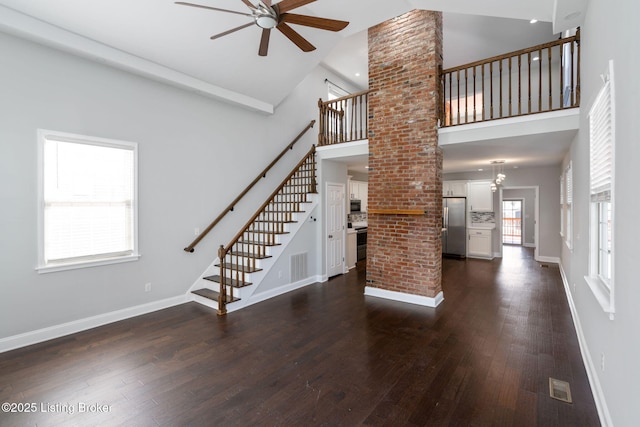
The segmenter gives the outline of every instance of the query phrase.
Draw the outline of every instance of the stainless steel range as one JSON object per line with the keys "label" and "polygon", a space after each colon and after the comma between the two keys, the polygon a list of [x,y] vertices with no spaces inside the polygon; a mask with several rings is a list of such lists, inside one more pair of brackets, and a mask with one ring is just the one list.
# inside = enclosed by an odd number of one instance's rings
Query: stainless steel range
{"label": "stainless steel range", "polygon": [[367,233],[368,227],[355,227],[356,232],[357,234],[356,238],[357,244],[356,242],[357,248],[357,261],[365,260],[366,258],[367,237]]}

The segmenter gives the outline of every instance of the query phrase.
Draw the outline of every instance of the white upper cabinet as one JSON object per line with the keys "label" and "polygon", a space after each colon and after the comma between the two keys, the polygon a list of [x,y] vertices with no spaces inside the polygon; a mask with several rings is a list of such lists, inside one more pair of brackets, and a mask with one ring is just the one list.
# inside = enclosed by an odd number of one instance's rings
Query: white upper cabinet
{"label": "white upper cabinet", "polygon": [[484,212],[493,212],[493,193],[491,190],[491,181],[469,181],[467,184],[467,192],[468,198],[467,203],[469,211]]}
{"label": "white upper cabinet", "polygon": [[368,189],[368,182],[366,182],[351,180],[350,183],[350,199],[361,200],[361,211],[365,212],[367,211]]}
{"label": "white upper cabinet", "polygon": [[443,181],[443,197],[467,197],[467,181]]}

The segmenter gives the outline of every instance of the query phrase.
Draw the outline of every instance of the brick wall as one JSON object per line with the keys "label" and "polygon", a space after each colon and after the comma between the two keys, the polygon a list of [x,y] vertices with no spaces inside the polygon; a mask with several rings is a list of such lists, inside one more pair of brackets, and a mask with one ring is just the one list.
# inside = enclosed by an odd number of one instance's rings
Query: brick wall
{"label": "brick wall", "polygon": [[368,209],[396,209],[425,210],[425,215],[369,214],[368,221],[367,272],[367,286],[434,298],[441,290],[442,155],[438,145],[437,122],[440,94],[438,71],[442,64],[442,15],[438,12],[415,10],[369,29],[369,86],[371,90],[369,109],[369,176]]}

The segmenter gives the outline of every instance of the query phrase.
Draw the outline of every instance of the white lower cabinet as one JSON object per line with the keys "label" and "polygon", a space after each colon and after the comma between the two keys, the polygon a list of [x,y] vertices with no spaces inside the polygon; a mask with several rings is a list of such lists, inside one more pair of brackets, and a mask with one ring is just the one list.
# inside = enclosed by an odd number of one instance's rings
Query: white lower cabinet
{"label": "white lower cabinet", "polygon": [[468,231],[468,256],[473,257],[492,258],[492,230],[474,229],[470,228]]}

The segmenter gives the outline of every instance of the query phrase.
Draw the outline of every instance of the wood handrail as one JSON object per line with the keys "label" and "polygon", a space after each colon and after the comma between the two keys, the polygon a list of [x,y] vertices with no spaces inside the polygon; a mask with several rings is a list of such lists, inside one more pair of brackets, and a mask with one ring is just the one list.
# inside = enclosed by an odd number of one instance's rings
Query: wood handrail
{"label": "wood handrail", "polygon": [[322,101],[322,104],[326,106],[327,105],[333,103],[338,103],[342,101],[357,97],[362,95],[366,95],[372,91],[368,89],[341,97],[326,101]]}
{"label": "wood handrail", "polygon": [[576,35],[556,40],[535,46],[504,54],[498,55],[493,57],[480,60],[466,64],[450,68],[443,70],[443,74],[454,72],[474,67],[481,66],[481,65],[499,61],[513,57],[534,52],[541,50],[576,41],[579,41],[579,34]]}
{"label": "wood handrail", "polygon": [[575,35],[489,58],[446,69],[439,72],[442,91],[438,113],[441,127],[447,127],[579,107],[580,99],[580,28]]}
{"label": "wood handrail", "polygon": [[[257,249],[263,245],[271,245],[276,244],[276,235],[285,233],[284,222],[292,222],[292,218],[278,217],[283,212],[291,214],[300,210],[297,204],[306,202],[306,194],[311,193],[317,193],[315,144],[267,199],[251,218],[233,238],[227,246],[221,245],[218,251],[220,273],[219,275],[220,291],[218,297],[218,314],[222,315],[226,313],[226,303],[234,300],[234,280],[236,284],[245,283],[245,275],[252,273],[251,269],[256,267],[255,261],[257,257],[266,255],[264,249]],[[250,260],[248,265],[244,263],[244,259]],[[256,233],[263,236],[256,239]],[[228,297],[227,292],[228,283],[230,285]],[[248,240],[242,242],[243,237]]]}
{"label": "wood handrail", "polygon": [[209,224],[206,229],[197,236],[188,246],[183,249],[187,252],[193,253],[197,244],[218,224],[227,213],[233,211],[235,206],[261,179],[265,178],[268,171],[285,155],[287,151],[292,150],[295,144],[308,130],[314,126],[316,120],[312,120],[295,138],[259,175],[230,203],[216,219]]}
{"label": "wood handrail", "polygon": [[[245,231],[249,228],[262,212],[286,185],[291,178],[306,161],[309,157],[315,153],[316,148],[315,143],[303,158],[292,170],[289,174],[259,208],[251,218],[234,237],[229,244],[223,247],[224,253],[228,252],[235,243],[241,238]],[[317,189],[312,188],[311,192],[315,193]]]}

